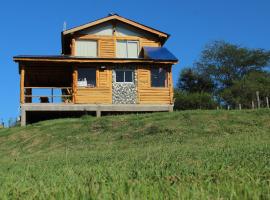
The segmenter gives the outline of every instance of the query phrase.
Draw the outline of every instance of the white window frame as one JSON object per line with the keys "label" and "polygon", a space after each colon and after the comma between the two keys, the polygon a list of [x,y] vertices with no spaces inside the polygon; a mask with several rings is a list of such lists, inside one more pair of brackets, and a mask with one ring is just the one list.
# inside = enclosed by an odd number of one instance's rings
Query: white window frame
{"label": "white window frame", "polygon": [[[134,72],[135,74],[134,70],[130,69],[115,69],[115,82],[118,83],[123,83],[127,84],[134,83]],[[117,81],[117,76],[116,78],[117,74],[116,75],[117,71],[123,71],[124,73],[124,81],[122,82]],[[132,73],[132,81],[130,81],[130,82],[125,80],[125,76],[126,72],[125,74],[126,71],[131,71]]]}
{"label": "white window frame", "polygon": [[[140,44],[138,40],[131,40],[120,39],[116,40],[116,54],[117,58],[138,58],[139,56],[139,54]],[[121,42],[119,41],[124,42],[125,42],[126,48],[126,57],[118,57],[117,54],[118,50],[117,49],[117,42]],[[128,43],[137,43],[137,56],[135,57],[129,57],[129,54]]]}

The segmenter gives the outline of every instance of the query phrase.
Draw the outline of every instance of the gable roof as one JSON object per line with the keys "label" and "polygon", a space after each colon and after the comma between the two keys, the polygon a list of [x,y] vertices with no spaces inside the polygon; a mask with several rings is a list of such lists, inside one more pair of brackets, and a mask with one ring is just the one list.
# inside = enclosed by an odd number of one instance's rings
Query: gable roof
{"label": "gable roof", "polygon": [[70,34],[86,29],[97,25],[106,22],[113,20],[119,21],[137,28],[151,33],[158,36],[163,38],[168,39],[170,35],[166,33],[150,27],[139,23],[129,19],[123,17],[118,15],[119,14],[110,14],[109,16],[93,21],[83,25],[72,28],[62,32],[63,35],[67,35]]}

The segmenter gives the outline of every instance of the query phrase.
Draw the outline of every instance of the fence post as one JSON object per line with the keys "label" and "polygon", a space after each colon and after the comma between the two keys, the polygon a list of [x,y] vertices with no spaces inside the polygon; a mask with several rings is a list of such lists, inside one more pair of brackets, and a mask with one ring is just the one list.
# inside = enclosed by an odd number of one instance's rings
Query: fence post
{"label": "fence post", "polygon": [[269,108],[269,100],[267,96],[266,98],[266,102],[268,110]]}
{"label": "fence post", "polygon": [[259,91],[256,91],[257,102],[258,104],[258,109],[260,109],[260,102]]}
{"label": "fence post", "polygon": [[241,104],[239,104],[239,110],[243,109],[242,108]]}
{"label": "fence post", "polygon": [[252,103],[252,109],[255,109],[255,105],[253,100]]}
{"label": "fence post", "polygon": [[227,110],[230,110],[230,106],[228,104],[227,106]]}

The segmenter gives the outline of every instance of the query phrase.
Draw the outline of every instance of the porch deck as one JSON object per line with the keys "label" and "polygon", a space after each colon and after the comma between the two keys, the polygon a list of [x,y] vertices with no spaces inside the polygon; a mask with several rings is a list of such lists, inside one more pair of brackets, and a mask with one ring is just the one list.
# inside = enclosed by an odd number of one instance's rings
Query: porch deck
{"label": "porch deck", "polygon": [[67,112],[65,111],[72,112],[96,112],[96,117],[100,117],[102,112],[160,112],[164,111],[171,112],[173,111],[173,105],[161,104],[84,104],[62,103],[26,103],[21,105],[21,126],[25,126],[27,122],[27,118],[26,113],[29,112],[37,112],[35,111],[44,112]]}

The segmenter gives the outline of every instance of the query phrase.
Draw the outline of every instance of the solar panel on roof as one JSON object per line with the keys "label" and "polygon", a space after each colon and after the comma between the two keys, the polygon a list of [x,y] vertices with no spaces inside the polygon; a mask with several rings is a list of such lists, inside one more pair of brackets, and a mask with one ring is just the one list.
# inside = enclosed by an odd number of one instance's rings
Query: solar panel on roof
{"label": "solar panel on roof", "polygon": [[163,60],[178,61],[178,60],[167,48],[163,47],[143,47],[144,53],[144,58],[156,60]]}

